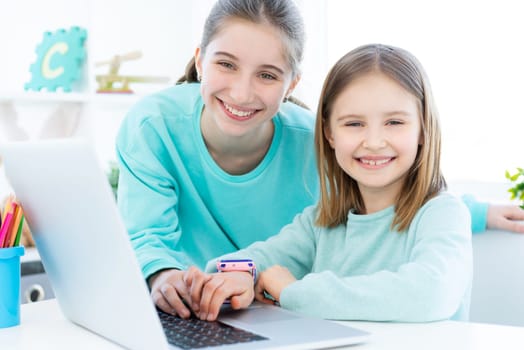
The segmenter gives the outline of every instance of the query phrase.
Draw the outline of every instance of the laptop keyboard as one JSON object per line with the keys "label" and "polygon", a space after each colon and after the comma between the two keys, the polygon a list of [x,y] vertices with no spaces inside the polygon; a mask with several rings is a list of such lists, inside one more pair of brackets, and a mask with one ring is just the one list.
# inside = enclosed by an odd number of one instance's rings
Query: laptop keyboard
{"label": "laptop keyboard", "polygon": [[182,319],[176,316],[157,310],[163,327],[169,343],[174,345],[183,349],[195,349],[229,344],[242,343],[269,339],[262,336],[231,326],[217,321],[215,322],[204,321],[194,317],[187,319]]}

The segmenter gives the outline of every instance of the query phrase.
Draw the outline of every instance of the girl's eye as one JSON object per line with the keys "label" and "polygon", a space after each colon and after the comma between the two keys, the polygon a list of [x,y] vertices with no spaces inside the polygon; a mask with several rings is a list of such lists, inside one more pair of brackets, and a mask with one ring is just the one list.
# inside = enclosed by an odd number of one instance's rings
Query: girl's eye
{"label": "girl's eye", "polygon": [[353,122],[348,122],[344,123],[344,126],[355,127],[359,127],[363,125],[361,122],[355,121],[351,121]]}
{"label": "girl's eye", "polygon": [[403,123],[402,121],[396,120],[393,120],[389,121],[385,124],[390,125],[402,125]]}
{"label": "girl's eye", "polygon": [[231,69],[235,68],[234,67],[231,63],[222,61],[221,61],[217,63],[219,64],[219,65],[226,68]]}
{"label": "girl's eye", "polygon": [[278,79],[273,75],[268,73],[261,73],[260,76],[261,78],[269,80],[274,80]]}

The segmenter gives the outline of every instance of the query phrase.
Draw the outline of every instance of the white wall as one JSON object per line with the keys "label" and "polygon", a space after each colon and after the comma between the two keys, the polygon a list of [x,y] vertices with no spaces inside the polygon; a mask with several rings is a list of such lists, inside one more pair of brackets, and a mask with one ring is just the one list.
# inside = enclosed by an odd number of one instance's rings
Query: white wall
{"label": "white wall", "polygon": [[365,43],[377,42],[401,46],[416,55],[425,67],[430,78],[443,124],[443,162],[445,175],[452,180],[504,181],[504,170],[524,166],[521,147],[524,124],[522,85],[524,78],[524,46],[522,38],[524,27],[520,2],[509,0],[487,1],[461,0],[422,1],[416,0],[369,0],[365,1],[345,0],[328,0],[328,44],[330,65],[350,49]]}

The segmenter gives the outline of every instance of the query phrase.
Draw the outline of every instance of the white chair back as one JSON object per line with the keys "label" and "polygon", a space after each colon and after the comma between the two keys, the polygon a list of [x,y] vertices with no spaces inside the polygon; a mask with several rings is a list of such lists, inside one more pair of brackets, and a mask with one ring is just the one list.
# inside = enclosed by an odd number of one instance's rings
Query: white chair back
{"label": "white chair back", "polygon": [[519,326],[524,326],[524,234],[488,230],[473,236],[474,272],[470,317],[470,321],[474,322],[491,323]]}

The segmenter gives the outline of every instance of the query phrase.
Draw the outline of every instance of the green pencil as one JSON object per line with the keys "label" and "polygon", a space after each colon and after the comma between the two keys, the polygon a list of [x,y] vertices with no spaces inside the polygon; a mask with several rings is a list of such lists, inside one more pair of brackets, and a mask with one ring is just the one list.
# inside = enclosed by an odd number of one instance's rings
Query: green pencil
{"label": "green pencil", "polygon": [[20,220],[20,221],[13,246],[14,247],[18,246],[20,241],[21,236],[23,229],[24,217],[23,213]]}

